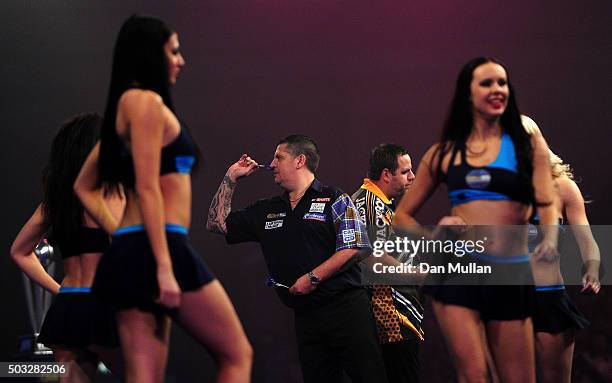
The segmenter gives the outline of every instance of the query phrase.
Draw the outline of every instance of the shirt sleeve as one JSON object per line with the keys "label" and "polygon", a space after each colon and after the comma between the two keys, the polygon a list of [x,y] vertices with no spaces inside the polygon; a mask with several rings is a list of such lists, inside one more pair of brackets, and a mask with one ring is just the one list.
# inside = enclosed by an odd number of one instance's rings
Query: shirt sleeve
{"label": "shirt sleeve", "polygon": [[353,202],[361,220],[367,227],[368,225],[367,217],[368,215],[367,196],[367,192],[361,192],[362,190],[357,191],[351,198]]}
{"label": "shirt sleeve", "polygon": [[342,194],[332,203],[332,216],[336,231],[336,252],[344,249],[357,248],[369,248],[370,246],[365,225],[360,218],[358,213],[350,197],[346,194]]}
{"label": "shirt sleeve", "polygon": [[390,237],[391,225],[393,218],[388,209],[376,209],[376,206],[382,206],[386,205],[375,195],[369,191],[365,191],[360,198],[353,200],[356,208],[362,221],[365,225],[371,245],[373,241],[382,240],[386,240]]}
{"label": "shirt sleeve", "polygon": [[257,213],[256,205],[252,204],[243,209],[232,211],[230,213],[226,219],[226,225],[227,233],[225,236],[227,243],[232,244],[253,241],[258,242],[257,229]]}

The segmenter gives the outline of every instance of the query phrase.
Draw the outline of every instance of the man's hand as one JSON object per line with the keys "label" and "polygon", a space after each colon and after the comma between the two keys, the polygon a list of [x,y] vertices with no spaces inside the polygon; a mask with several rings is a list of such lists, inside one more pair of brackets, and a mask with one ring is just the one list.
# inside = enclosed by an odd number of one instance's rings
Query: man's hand
{"label": "man's hand", "polygon": [[236,182],[239,179],[248,176],[254,172],[259,169],[259,164],[246,154],[243,154],[239,160],[235,163],[230,166],[226,174],[232,182]]}
{"label": "man's hand", "polygon": [[231,210],[231,199],[238,179],[248,176],[259,168],[258,163],[252,159],[247,154],[243,154],[240,159],[229,167],[218,189],[211,202],[206,225],[207,230],[214,233],[226,234],[227,230],[225,221]]}
{"label": "man's hand", "polygon": [[314,289],[315,291],[316,286],[312,284],[308,275],[309,274],[304,274],[290,287],[289,292],[295,295],[306,295],[310,294]]}

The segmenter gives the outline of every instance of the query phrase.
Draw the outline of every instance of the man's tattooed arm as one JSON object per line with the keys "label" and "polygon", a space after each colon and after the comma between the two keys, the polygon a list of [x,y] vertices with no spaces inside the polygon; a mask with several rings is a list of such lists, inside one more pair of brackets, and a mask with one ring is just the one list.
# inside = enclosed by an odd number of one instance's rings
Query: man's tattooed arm
{"label": "man's tattooed arm", "polygon": [[227,233],[226,225],[225,221],[231,210],[231,200],[236,186],[236,182],[231,180],[229,176],[225,175],[217,191],[212,200],[209,210],[206,226],[207,230],[214,233],[225,234]]}

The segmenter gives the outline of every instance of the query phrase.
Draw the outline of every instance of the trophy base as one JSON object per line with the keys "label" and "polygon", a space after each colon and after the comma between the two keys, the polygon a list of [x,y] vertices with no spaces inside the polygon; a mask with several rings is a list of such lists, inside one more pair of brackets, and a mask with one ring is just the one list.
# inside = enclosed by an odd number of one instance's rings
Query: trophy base
{"label": "trophy base", "polygon": [[38,334],[31,335],[20,336],[18,340],[18,352],[16,356],[15,354],[15,359],[22,361],[53,361],[53,354],[52,350],[46,347],[42,344],[38,342]]}
{"label": "trophy base", "polygon": [[[12,361],[15,362],[55,362],[52,350],[37,342],[38,334],[34,334],[32,335],[23,335],[18,338],[18,352],[13,356]],[[19,383],[38,383],[43,382],[47,383],[54,382],[59,382],[59,378],[54,376],[42,378],[40,377],[19,377]]]}

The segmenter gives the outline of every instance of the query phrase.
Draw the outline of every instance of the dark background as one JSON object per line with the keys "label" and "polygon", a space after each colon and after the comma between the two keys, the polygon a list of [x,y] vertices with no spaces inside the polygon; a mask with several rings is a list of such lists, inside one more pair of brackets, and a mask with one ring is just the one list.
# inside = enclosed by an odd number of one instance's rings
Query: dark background
{"label": "dark background", "polygon": [[[378,143],[392,141],[409,147],[415,164],[438,135],[460,67],[473,56],[486,55],[500,59],[508,66],[522,112],[537,120],[552,148],[574,167],[584,194],[593,201],[587,208],[593,224],[609,224],[612,212],[608,197],[612,184],[606,158],[609,153],[612,118],[609,95],[612,88],[612,4],[609,0],[589,1],[440,1],[229,0],[165,2],[159,1],[1,1],[0,5],[0,62],[2,86],[0,93],[1,161],[3,214],[0,244],[6,255],[0,258],[2,313],[0,324],[0,360],[8,360],[16,349],[16,336],[30,332],[19,273],[9,259],[9,244],[41,198],[40,176],[51,141],[64,118],[82,111],[103,111],[109,78],[113,43],[122,21],[134,12],[161,16],[177,29],[187,64],[173,93],[177,113],[189,124],[203,152],[205,164],[195,179],[191,240],[228,290],[256,352],[254,375],[255,382],[299,382],[291,314],[264,285],[266,270],[257,245],[227,246],[222,238],[204,232],[204,220],[210,201],[228,165],[246,151],[262,163],[271,159],[278,138],[297,131],[312,136],[319,144],[322,158],[318,176],[323,182],[337,185],[352,194],[365,174],[369,150]],[[215,369],[206,352],[178,330],[174,332],[169,372],[178,381],[209,380]],[[234,199],[234,207],[278,191],[269,174],[262,172],[242,181]],[[427,357],[441,346],[434,326],[430,329],[423,360],[426,371],[448,370],[439,357]],[[423,209],[420,219],[433,224],[450,206],[439,192]],[[599,299],[578,302],[602,324],[609,319],[594,308],[609,300],[605,291]]]}

